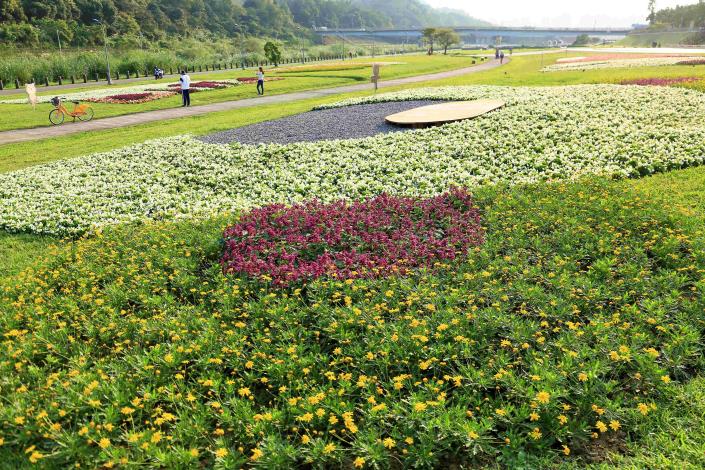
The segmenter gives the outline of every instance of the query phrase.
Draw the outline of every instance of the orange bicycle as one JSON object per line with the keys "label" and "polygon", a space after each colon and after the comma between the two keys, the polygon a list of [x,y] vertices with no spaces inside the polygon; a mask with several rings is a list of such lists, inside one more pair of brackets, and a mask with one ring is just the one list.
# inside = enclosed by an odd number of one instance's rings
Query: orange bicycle
{"label": "orange bicycle", "polygon": [[50,112],[49,117],[50,122],[54,125],[59,125],[63,123],[66,116],[73,118],[74,123],[77,117],[81,121],[86,122],[91,120],[94,115],[94,111],[89,105],[81,103],[77,101],[73,101],[74,105],[74,109],[70,112],[62,103],[61,98],[55,97],[50,101],[55,108]]}

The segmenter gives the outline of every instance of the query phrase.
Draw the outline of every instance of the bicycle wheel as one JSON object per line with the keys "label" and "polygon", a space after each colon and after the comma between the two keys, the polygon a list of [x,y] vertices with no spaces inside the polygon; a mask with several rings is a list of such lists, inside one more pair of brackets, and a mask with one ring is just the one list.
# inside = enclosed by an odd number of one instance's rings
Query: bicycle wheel
{"label": "bicycle wheel", "polygon": [[63,112],[58,109],[55,109],[50,112],[49,117],[50,122],[54,125],[59,125],[63,123],[65,118],[65,116]]}
{"label": "bicycle wheel", "polygon": [[91,121],[94,116],[94,112],[92,108],[88,107],[84,110],[83,114],[80,114],[77,116],[80,121],[86,122]]}

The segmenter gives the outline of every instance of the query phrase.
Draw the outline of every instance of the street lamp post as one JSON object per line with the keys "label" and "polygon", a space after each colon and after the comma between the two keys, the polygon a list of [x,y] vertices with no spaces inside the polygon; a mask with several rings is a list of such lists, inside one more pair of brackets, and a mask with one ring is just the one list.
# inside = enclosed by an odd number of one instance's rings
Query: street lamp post
{"label": "street lamp post", "polygon": [[107,32],[105,24],[98,19],[93,19],[93,22],[99,24],[103,28],[104,43],[106,63],[107,77],[107,81],[108,85],[112,85],[112,82],[110,66],[108,49]]}

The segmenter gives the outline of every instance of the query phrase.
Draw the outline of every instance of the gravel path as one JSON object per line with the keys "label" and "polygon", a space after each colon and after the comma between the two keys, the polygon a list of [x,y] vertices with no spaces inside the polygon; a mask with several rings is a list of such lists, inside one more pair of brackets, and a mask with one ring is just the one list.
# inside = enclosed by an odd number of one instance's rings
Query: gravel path
{"label": "gravel path", "polygon": [[199,137],[203,141],[208,143],[225,144],[239,142],[244,144],[310,142],[326,140],[360,138],[372,136],[383,133],[406,131],[411,129],[388,124],[385,120],[386,116],[418,107],[438,103],[438,101],[414,101],[379,103],[350,106],[340,108],[312,111],[276,120],[263,122]]}

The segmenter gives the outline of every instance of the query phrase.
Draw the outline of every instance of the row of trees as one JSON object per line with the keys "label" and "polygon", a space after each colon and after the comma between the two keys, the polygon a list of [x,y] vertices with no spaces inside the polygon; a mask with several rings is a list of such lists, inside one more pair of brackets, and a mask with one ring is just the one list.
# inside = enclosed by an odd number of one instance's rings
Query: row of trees
{"label": "row of trees", "polygon": [[656,11],[654,0],[649,0],[649,17],[647,18],[653,26],[665,26],[675,28],[701,28],[705,27],[705,2],[701,0],[696,4],[672,7]]}
{"label": "row of trees", "polygon": [[461,42],[461,39],[457,32],[450,28],[438,28],[430,27],[423,30],[423,39],[428,48],[428,54],[431,55],[434,53],[434,48],[436,44],[444,50],[444,54],[447,54],[448,48]]}
{"label": "row of trees", "polygon": [[20,45],[35,46],[61,43],[79,47],[97,45],[102,42],[102,30],[93,20],[97,19],[107,26],[109,35],[138,38],[142,41],[155,41],[167,38],[173,39],[205,32],[217,37],[231,37],[239,35],[264,36],[285,40],[300,36],[314,25],[338,28],[420,27],[435,24],[478,24],[478,21],[462,13],[436,10],[418,0],[0,0],[0,41]]}

